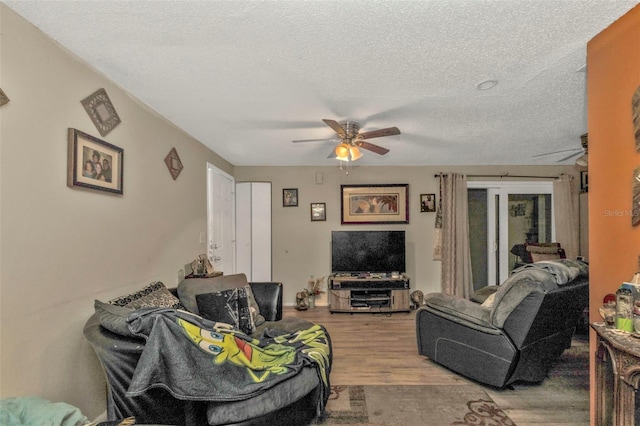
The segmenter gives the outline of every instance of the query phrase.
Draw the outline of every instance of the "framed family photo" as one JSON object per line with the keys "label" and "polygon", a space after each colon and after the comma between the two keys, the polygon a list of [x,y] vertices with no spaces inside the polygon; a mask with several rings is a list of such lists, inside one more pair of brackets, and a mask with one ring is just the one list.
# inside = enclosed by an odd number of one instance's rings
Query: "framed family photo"
{"label": "framed family photo", "polygon": [[341,185],[341,224],[398,224],[409,223],[408,184],[390,184],[388,185]]}
{"label": "framed family photo", "polygon": [[420,211],[423,212],[435,212],[436,210],[435,194],[420,194]]}
{"label": "framed family photo", "polygon": [[311,221],[326,221],[326,204],[324,203],[311,203]]}
{"label": "framed family photo", "polygon": [[72,188],[78,187],[123,195],[123,149],[76,129],[68,128],[68,153],[67,176],[67,186]]}
{"label": "framed family photo", "polygon": [[286,188],[284,189],[283,190],[283,207],[291,207],[298,206],[298,189],[296,188]]}

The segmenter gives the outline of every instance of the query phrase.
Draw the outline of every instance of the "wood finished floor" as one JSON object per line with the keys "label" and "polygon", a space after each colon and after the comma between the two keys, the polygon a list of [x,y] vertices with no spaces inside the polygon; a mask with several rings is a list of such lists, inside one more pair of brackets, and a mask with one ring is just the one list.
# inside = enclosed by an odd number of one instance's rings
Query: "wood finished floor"
{"label": "wood finished floor", "polygon": [[[332,340],[334,358],[331,376],[331,385],[466,385],[472,382],[437,365],[418,353],[415,329],[415,312],[386,314],[368,313],[330,313],[326,306],[304,311],[297,311],[288,305],[284,310],[284,315],[299,317],[325,326]],[[501,390],[479,385],[509,416],[518,426],[537,425],[589,425],[589,368],[572,375],[568,380],[549,378],[539,385],[520,385],[510,389]]]}

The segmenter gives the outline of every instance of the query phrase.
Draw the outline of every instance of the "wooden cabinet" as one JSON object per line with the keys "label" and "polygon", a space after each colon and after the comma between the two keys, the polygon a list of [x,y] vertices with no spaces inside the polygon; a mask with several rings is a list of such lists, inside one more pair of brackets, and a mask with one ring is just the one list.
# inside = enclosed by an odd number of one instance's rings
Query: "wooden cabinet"
{"label": "wooden cabinet", "polygon": [[405,277],[395,279],[387,278],[359,278],[335,276],[329,276],[329,296],[330,312],[393,312],[410,311],[409,278]]}
{"label": "wooden cabinet", "polygon": [[591,325],[597,334],[595,369],[596,391],[596,425],[632,426],[640,424],[640,404],[638,403],[640,378],[640,340],[630,334],[607,328],[602,324],[595,323]]}

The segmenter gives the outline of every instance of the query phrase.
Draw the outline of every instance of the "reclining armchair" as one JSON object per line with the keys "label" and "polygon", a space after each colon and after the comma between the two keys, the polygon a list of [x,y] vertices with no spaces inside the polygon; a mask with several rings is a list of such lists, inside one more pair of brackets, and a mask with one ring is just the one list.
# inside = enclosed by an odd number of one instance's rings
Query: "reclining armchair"
{"label": "reclining armchair", "polygon": [[588,266],[584,262],[564,259],[529,264],[513,271],[512,275],[500,286],[494,286],[495,292],[482,303],[439,293],[425,295],[425,305],[416,312],[416,326],[418,351],[433,361],[473,380],[500,388],[517,381],[540,382],[545,378],[548,369],[570,345],[573,334],[584,309],[588,304]]}

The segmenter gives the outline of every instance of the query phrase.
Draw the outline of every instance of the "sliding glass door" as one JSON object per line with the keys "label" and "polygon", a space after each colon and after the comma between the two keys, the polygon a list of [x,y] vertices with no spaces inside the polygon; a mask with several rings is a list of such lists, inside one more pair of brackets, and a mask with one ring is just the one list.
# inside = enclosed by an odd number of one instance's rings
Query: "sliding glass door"
{"label": "sliding glass door", "polygon": [[470,240],[474,285],[476,289],[489,285],[499,284],[507,278],[511,270],[522,264],[522,256],[525,243],[541,243],[554,241],[555,235],[552,196],[553,188],[552,182],[494,182],[470,181],[468,185]]}

